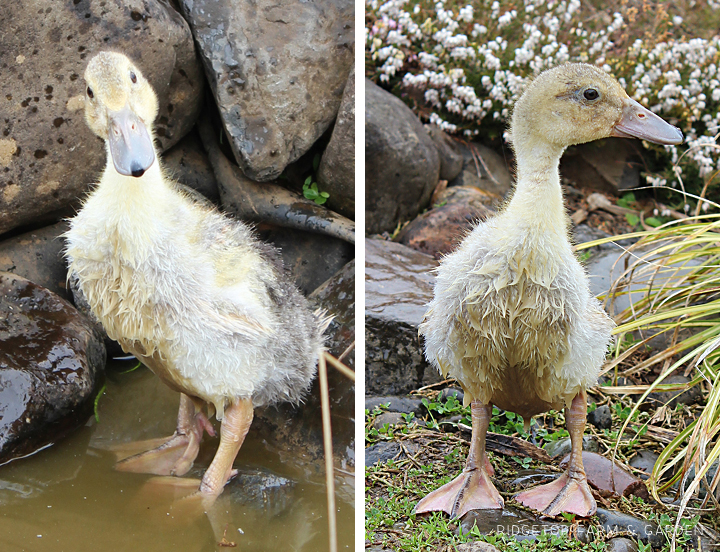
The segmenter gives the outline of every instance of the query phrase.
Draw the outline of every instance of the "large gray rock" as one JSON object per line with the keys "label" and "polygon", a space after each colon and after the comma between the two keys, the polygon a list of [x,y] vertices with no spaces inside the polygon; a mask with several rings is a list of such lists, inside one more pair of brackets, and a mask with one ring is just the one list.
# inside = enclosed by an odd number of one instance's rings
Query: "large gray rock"
{"label": "large gray rock", "polygon": [[268,181],[277,178],[287,164],[299,158],[329,128],[337,113],[346,81],[353,62],[354,30],[354,3],[350,0],[320,0],[313,2],[292,2],[288,0],[259,0],[252,2],[237,0],[182,0],[181,7],[193,30],[217,104],[236,159],[247,176],[257,181]]}
{"label": "large gray rock", "polygon": [[65,299],[69,299],[71,295],[66,287],[67,267],[63,254],[65,242],[60,236],[69,228],[66,222],[60,222],[49,226],[28,232],[0,242],[0,272],[8,272],[23,277],[59,295]]}
{"label": "large gray rock", "polygon": [[450,181],[457,177],[463,169],[464,165],[464,159],[461,148],[459,143],[440,129],[437,125],[427,125],[426,128],[431,138],[437,147],[440,158],[440,168],[439,179]]}
{"label": "large gray rock", "polygon": [[432,298],[434,276],[429,272],[438,265],[433,258],[400,244],[381,240],[366,239],[365,297],[366,303],[366,364],[365,371],[366,395],[403,395],[424,385],[441,381],[438,372],[428,364],[423,355],[423,346],[418,336],[418,327],[425,313],[427,305]]}
{"label": "large gray rock", "polygon": [[[338,358],[355,342],[355,260],[348,263],[340,270],[315,290],[309,297],[310,301],[319,308],[324,309],[334,317],[326,333],[326,346],[331,354]],[[346,355],[343,361],[347,366],[354,369],[355,361],[354,349]]]}
{"label": "large gray rock", "polygon": [[312,292],[354,258],[354,245],[337,238],[316,233],[300,231],[295,229],[277,228],[267,233],[263,233],[263,238],[278,247],[285,267],[290,273],[299,289],[306,295]]}
{"label": "large gray rock", "polygon": [[55,442],[84,423],[92,413],[94,398],[102,378],[105,361],[105,350],[101,340],[81,315],[67,302],[45,289],[23,278],[7,273],[0,274],[0,463],[26,455]]}
{"label": "large gray rock", "polygon": [[317,176],[320,189],[331,194],[326,204],[329,208],[351,219],[355,219],[355,81],[355,73],[353,67],[344,90],[342,101],[331,137],[320,163]]}
{"label": "large gray rock", "polygon": [[448,183],[448,187],[461,186],[472,186],[497,195],[502,198],[506,196],[512,188],[513,179],[508,168],[508,161],[496,152],[482,144],[475,142],[465,144],[461,143],[456,145],[463,157],[463,168],[459,175]]}
{"label": "large gray rock", "polygon": [[438,260],[455,249],[465,236],[481,221],[493,215],[495,211],[491,207],[500,197],[471,186],[458,186],[445,189],[438,197],[436,206],[418,216],[399,232],[395,240],[423,253],[430,255]]}
{"label": "large gray rock", "polygon": [[365,84],[365,102],[366,232],[370,234],[393,230],[399,223],[412,219],[429,203],[432,192],[438,182],[440,167],[440,158],[437,148],[422,124],[412,111],[399,99],[366,79]]}
{"label": "large gray rock", "polygon": [[84,120],[85,83],[83,77],[86,64],[95,53],[108,48],[124,52],[135,61],[158,93],[160,109],[154,130],[161,149],[166,149],[178,141],[192,127],[201,103],[204,81],[188,25],[172,7],[159,0],[132,0],[100,2],[78,1],[49,3],[42,0],[30,0],[20,3],[0,2],[0,87],[2,91],[0,125],[0,233],[39,220],[55,222],[61,214],[71,214],[70,204],[76,203],[92,182],[98,178],[106,157],[105,146],[89,129]]}
{"label": "large gray rock", "polygon": [[609,138],[572,147],[568,149],[561,159],[560,171],[564,177],[582,187],[602,192],[617,193],[621,190],[636,188],[640,185],[640,168],[644,165],[640,152],[643,148],[635,139]]}

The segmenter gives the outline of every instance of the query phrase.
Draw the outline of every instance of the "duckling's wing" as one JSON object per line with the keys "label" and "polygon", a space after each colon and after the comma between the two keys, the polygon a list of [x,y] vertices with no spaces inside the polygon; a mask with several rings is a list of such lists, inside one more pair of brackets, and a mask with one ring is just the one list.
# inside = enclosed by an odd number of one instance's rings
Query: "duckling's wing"
{"label": "duckling's wing", "polygon": [[211,279],[212,296],[207,309],[207,321],[216,329],[225,333],[241,334],[250,338],[260,338],[272,335],[276,330],[278,314],[293,308],[292,282],[285,273],[279,252],[272,246],[259,241],[248,226],[218,214],[205,228],[203,240],[212,274]]}

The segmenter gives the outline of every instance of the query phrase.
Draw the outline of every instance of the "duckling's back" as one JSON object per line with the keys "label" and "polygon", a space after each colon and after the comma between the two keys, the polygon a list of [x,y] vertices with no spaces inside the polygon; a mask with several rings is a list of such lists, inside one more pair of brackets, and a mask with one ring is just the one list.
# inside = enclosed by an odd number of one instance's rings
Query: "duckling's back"
{"label": "duckling's back", "polygon": [[256,407],[281,401],[298,402],[311,383],[323,342],[322,333],[329,322],[321,313],[313,312],[284,270],[276,249],[259,241],[247,226],[191,200],[166,182],[158,169],[138,179],[107,172],[74,220],[67,235],[70,271],[77,274],[80,286],[93,311],[109,333],[126,351],[137,355],[171,387],[214,404],[220,418],[226,405],[239,398],[251,398]]}
{"label": "duckling's back", "polygon": [[605,354],[612,324],[596,299],[590,294],[586,275],[574,255],[566,236],[561,232],[540,232],[533,228],[524,228],[520,220],[505,212],[478,225],[455,252],[444,258],[438,270],[434,296],[420,330],[425,339],[426,357],[445,375],[457,378],[463,385],[468,400],[476,399],[528,417],[568,404],[580,389],[594,385]]}

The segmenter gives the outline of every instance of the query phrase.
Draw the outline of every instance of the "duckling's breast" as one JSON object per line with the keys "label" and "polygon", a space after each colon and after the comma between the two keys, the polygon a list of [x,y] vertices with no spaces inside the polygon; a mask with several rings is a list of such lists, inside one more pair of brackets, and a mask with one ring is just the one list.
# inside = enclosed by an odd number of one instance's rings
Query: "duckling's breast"
{"label": "duckling's breast", "polygon": [[471,398],[529,417],[553,408],[560,408],[582,388],[593,385],[603,360],[611,326],[596,300],[590,295],[585,274],[568,246],[554,249],[518,236],[513,240],[496,240],[493,247],[486,246],[487,241],[466,245],[445,259],[439,268],[434,297],[419,332],[425,336],[426,356],[444,375],[457,378]]}

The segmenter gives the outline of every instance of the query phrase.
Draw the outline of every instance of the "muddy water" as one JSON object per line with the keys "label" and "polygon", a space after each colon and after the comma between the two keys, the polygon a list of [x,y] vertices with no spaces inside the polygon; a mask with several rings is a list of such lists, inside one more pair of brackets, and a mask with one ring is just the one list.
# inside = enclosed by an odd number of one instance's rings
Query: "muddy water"
{"label": "muddy water", "polygon": [[[307,465],[293,464],[273,453],[266,445],[272,436],[250,433],[235,463],[240,475],[228,485],[213,507],[206,513],[190,499],[173,497],[188,493],[151,476],[113,471],[115,456],[109,449],[121,443],[170,435],[174,429],[179,398],[145,368],[121,375],[116,365],[108,373],[107,390],[98,403],[99,422],[93,420],[70,437],[32,456],[0,467],[0,550],[4,552],[29,551],[50,552],[98,550],[119,551],[184,551],[241,550],[245,552],[276,551],[323,551],[328,549],[325,490],[321,475],[308,473]],[[336,476],[337,494],[339,550],[353,550],[354,520],[352,476]],[[188,476],[200,477],[214,455],[218,440],[206,435],[196,465]],[[124,363],[119,370],[130,368],[134,363]],[[223,541],[236,547],[222,546]]]}

